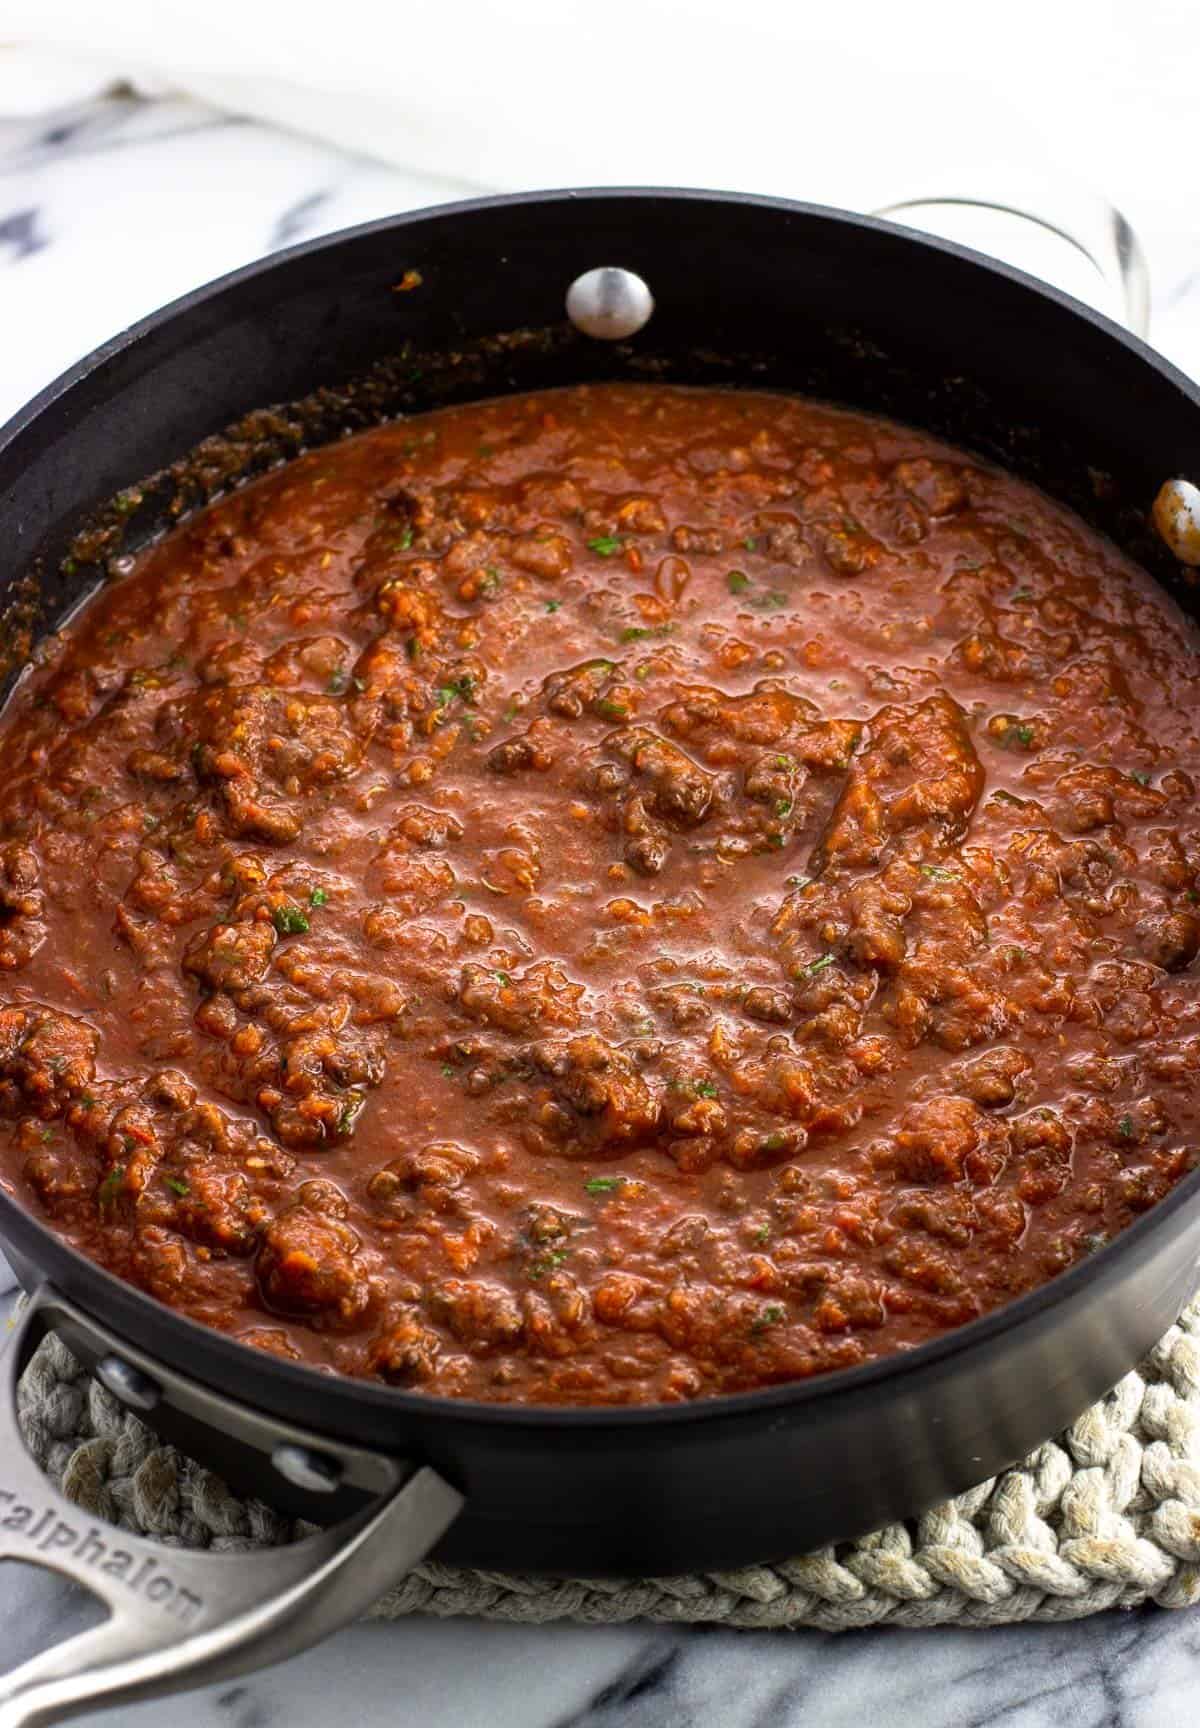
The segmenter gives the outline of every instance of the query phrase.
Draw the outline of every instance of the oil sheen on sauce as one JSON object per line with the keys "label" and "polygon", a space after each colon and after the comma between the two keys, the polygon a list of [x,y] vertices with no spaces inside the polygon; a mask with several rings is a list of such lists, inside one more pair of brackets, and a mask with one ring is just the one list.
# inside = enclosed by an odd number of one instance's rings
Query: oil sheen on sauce
{"label": "oil sheen on sauce", "polygon": [[142,555],[47,646],[0,723],[0,1181],[84,1253],[173,1306],[268,1352],[426,1392],[513,1402],[642,1403],[762,1386],[847,1366],[935,1337],[1069,1268],[1167,1193],[1196,1157],[1200,828],[1194,811],[1200,683],[1196,631],[1143,573],[1054,502],[964,454],[885,421],[782,396],[618,384],[515,397],[398,422],[309,454],[207,510]]}

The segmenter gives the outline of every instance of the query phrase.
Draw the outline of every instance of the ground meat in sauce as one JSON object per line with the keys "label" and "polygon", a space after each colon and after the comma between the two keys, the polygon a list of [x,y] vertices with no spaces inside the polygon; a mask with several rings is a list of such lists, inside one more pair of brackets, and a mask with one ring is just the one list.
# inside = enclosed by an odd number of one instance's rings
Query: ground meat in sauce
{"label": "ground meat in sauce", "polygon": [[4,717],[0,831],[0,1180],[89,1255],[183,1311],[270,1352],[432,1393],[518,1402],[628,1403],[679,1399],[800,1378],[913,1345],[1005,1302],[1086,1256],[1164,1195],[1194,1161],[1200,1050],[1197,634],[1145,575],[1034,490],[918,433],[797,399],[608,385],[446,410],[318,450],[211,508],[142,556],[45,649]]}

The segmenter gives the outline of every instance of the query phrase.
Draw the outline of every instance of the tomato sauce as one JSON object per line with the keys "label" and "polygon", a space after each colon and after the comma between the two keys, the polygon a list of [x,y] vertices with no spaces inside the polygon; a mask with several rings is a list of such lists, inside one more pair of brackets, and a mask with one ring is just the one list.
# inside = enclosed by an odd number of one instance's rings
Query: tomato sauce
{"label": "tomato sauce", "polygon": [[1196,1159],[1200,927],[1198,634],[1144,572],[1035,489],[923,434],[856,413],[769,394],[614,384],[510,398],[400,421],[311,453],[209,508],[141,555],[46,646],[0,721],[0,1181],[83,1252],[167,1303],[262,1350],[432,1393],[514,1402],[631,1403],[680,1399],[802,1378],[915,1345],[1011,1299],[1086,1256],[1166,1193]]}

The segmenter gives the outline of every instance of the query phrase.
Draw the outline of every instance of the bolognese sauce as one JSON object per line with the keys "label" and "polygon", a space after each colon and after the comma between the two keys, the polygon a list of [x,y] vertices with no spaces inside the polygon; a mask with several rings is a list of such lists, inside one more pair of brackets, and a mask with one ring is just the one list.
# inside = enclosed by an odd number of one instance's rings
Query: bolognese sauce
{"label": "bolognese sauce", "polygon": [[1197,633],[1149,577],[1058,504],[979,460],[884,420],[767,394],[611,384],[509,398],[401,420],[310,453],[211,506],[142,554],[45,647],[0,722],[0,1181],[86,1255],[192,1317],[277,1355],[430,1393],[516,1402],[600,1404],[676,1400],[802,1378],[915,1345],[1013,1298],[1086,1256],[1164,1195],[1195,1161],[1200,1060]]}

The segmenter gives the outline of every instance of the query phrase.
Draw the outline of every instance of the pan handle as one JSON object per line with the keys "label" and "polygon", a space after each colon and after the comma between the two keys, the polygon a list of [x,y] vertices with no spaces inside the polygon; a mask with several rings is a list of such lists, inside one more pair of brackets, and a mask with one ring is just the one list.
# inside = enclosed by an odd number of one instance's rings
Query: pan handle
{"label": "pan handle", "polygon": [[[413,1469],[379,1455],[345,1454],[351,1466],[369,1456],[379,1488],[364,1510],[302,1541],[270,1550],[216,1553],[168,1547],[90,1518],[51,1485],[28,1454],[17,1422],[17,1384],[35,1346],[53,1322],[75,1321],[94,1334],[98,1327],[45,1285],[25,1308],[9,1346],[0,1385],[0,1558],[28,1562],[70,1577],[100,1598],[110,1613],[99,1625],[60,1642],[0,1677],[0,1728],[35,1728],[63,1720],[86,1706],[138,1699],[232,1677],[300,1651],[358,1615],[433,1545],[461,1508],[462,1498],[430,1468]],[[302,1459],[338,1458],[326,1441],[289,1428],[287,1441]],[[122,1357],[131,1394],[150,1383]],[[182,1378],[170,1371],[172,1392]]]}
{"label": "pan handle", "polygon": [[981,191],[901,198],[873,209],[875,216],[893,217],[921,227],[918,212],[931,209],[970,208],[992,211],[1025,220],[1059,237],[1088,259],[1109,288],[1128,328],[1141,338],[1147,336],[1150,314],[1150,289],[1148,267],[1139,238],[1126,217],[1100,195],[1080,186],[1058,194],[1044,183],[1021,184],[1019,178],[992,197]]}

